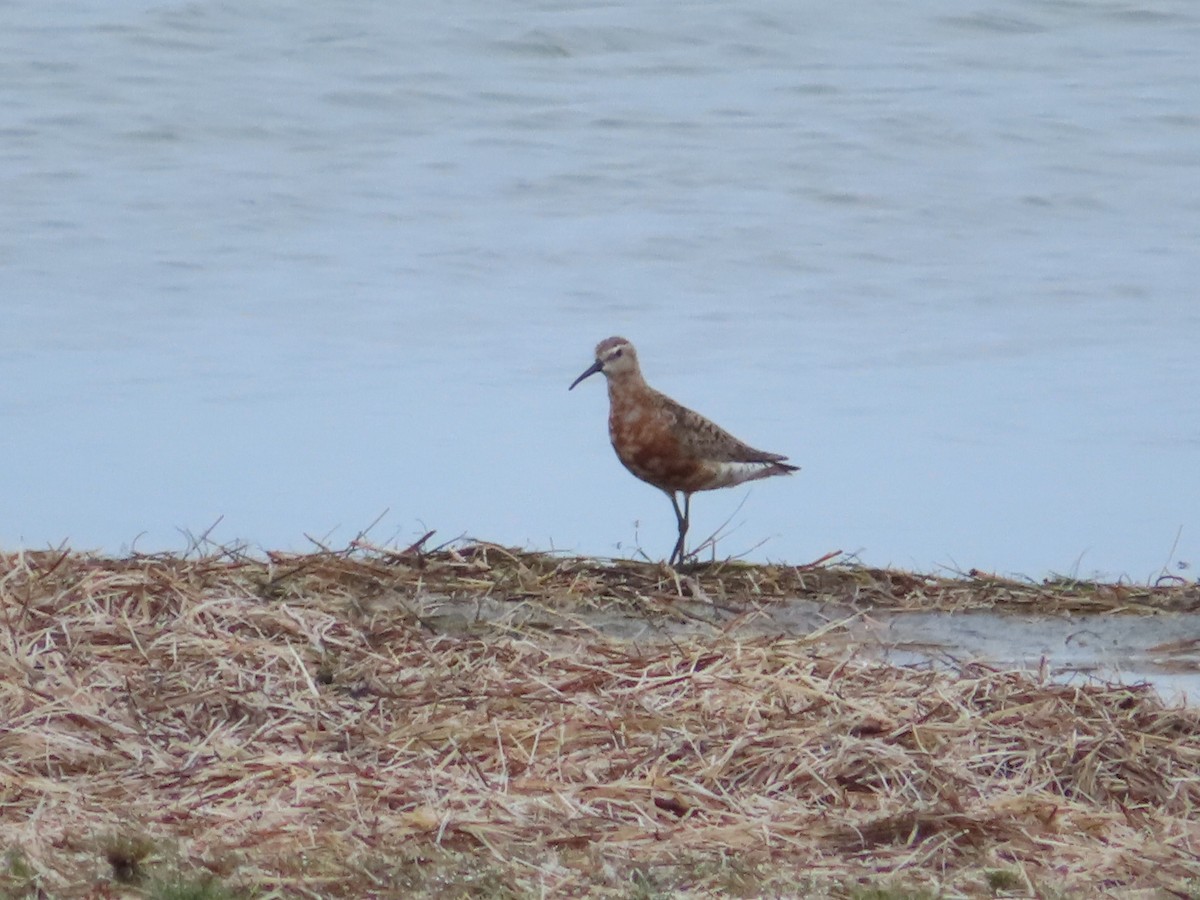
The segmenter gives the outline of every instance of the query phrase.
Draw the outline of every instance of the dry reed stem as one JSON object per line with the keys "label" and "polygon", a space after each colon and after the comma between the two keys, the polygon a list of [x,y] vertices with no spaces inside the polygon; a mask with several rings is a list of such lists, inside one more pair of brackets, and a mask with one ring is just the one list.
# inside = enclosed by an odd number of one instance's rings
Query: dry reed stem
{"label": "dry reed stem", "polygon": [[[516,892],[618,891],[632,867],[683,865],[730,855],[835,885],[899,875],[964,897],[978,893],[986,869],[1013,869],[1030,882],[1086,892],[1157,887],[1186,897],[1200,882],[1200,712],[1164,706],[1148,688],[1041,683],[1025,674],[970,664],[955,674],[870,663],[825,640],[678,635],[671,640],[617,641],[572,614],[607,604],[670,617],[681,600],[656,567],[615,567],[481,546],[440,554],[319,553],[251,559],[232,551],[193,559],[165,556],[110,559],[70,553],[16,553],[0,559],[0,849],[19,849],[50,896],[82,896],[108,882],[97,836],[133,830],[177,846],[181,858],[249,889],[307,896],[404,895],[418,869],[439,853],[460,851],[495,864]],[[903,606],[918,592],[936,605],[1010,602],[1018,587],[962,584],[897,574],[741,568],[697,575],[707,595],[743,605],[793,591],[852,592],[857,602],[885,595]],[[520,616],[468,623],[450,633],[428,618],[430,596],[563,610],[551,627],[522,625]],[[1193,588],[1128,590],[1118,605],[1194,606]],[[1071,603],[1118,589],[1023,587]],[[696,875],[695,891],[717,890]]]}

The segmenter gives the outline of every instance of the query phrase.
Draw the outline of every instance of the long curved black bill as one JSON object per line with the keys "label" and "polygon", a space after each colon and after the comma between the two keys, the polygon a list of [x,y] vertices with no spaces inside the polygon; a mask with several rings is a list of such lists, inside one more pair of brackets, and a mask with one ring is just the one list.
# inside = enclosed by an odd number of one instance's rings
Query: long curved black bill
{"label": "long curved black bill", "polygon": [[582,381],[594,374],[602,370],[602,362],[597,361],[579,376],[570,386],[567,390],[571,390]]}

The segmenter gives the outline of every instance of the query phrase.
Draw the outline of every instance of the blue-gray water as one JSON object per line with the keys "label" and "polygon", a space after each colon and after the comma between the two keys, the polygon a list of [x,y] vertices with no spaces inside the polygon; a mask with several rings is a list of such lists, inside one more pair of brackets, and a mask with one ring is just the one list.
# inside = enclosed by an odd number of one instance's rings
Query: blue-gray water
{"label": "blue-gray water", "polygon": [[17,0],[0,9],[0,545],[175,549],[222,516],[213,538],[302,549],[307,534],[343,543],[387,509],[372,538],[407,542],[425,531],[597,554],[668,554],[675,521],[665,497],[623,472],[607,444],[602,380],[566,392],[600,338],[621,333],[637,342],[649,381],[757,446],[791,455],[800,474],[694,498],[696,538],[733,516],[718,553],[799,562],[842,548],[873,564],[1150,577],[1200,559],[1200,61],[1200,7],[1191,2],[863,2],[497,3],[412,4]]}

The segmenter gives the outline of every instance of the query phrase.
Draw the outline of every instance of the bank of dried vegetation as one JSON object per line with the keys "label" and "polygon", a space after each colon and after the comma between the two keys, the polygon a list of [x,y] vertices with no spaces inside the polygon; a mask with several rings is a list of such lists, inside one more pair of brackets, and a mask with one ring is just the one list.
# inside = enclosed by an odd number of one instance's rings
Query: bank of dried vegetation
{"label": "bank of dried vegetation", "polygon": [[1030,584],[986,576],[939,578],[849,566],[709,566],[682,576],[660,566],[558,557],[474,544],[427,552],[422,543],[402,551],[358,546],[342,552],[248,555],[236,549],[114,559],[66,551],[0,555],[0,894],[15,896],[207,896],[836,896],[1200,896],[1200,710],[1164,705],[1149,688],[1056,683],[975,663],[944,671],[872,662],[831,624],[804,636],[739,636],[732,627],[770,604],[802,598],[844,607],[962,608],[1002,607],[1121,612],[1200,609],[1200,587],[1180,581],[1162,585]]}

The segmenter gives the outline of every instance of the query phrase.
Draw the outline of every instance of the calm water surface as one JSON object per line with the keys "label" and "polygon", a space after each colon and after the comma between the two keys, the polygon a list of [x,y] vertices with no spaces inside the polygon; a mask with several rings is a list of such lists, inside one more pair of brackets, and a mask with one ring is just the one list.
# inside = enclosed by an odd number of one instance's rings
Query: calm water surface
{"label": "calm water surface", "polygon": [[670,504],[621,469],[606,442],[604,386],[596,379],[567,394],[599,338],[620,333],[637,342],[650,381],[762,448],[788,453],[804,469],[794,477],[695,498],[697,538],[730,521],[718,553],[801,562],[841,548],[872,564],[985,569],[1040,577],[1053,570],[1146,579],[1200,560],[1200,61],[1200,8],[1191,2],[801,3],[462,3],[419,11],[376,0],[330,4],[16,0],[0,12],[0,546],[177,549],[220,518],[212,537],[302,549],[307,535],[344,543],[386,511],[371,537],[408,542],[426,530],[594,554],[666,556],[673,541]]}

